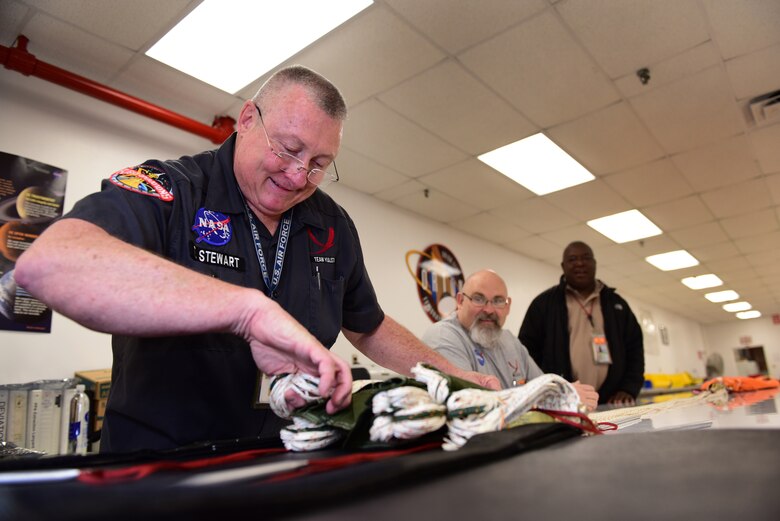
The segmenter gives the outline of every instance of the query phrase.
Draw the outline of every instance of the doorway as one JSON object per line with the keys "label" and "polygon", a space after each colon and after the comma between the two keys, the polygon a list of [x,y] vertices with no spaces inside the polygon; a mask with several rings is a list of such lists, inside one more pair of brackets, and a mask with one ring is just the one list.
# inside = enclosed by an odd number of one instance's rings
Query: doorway
{"label": "doorway", "polygon": [[735,348],[734,353],[738,376],[768,376],[768,369],[763,346],[751,346],[753,347]]}

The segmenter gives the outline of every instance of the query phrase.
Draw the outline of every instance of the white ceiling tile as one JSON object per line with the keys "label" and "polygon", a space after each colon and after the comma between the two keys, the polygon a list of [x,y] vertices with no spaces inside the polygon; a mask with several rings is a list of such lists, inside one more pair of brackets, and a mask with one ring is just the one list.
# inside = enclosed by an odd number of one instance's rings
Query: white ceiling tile
{"label": "white ceiling tile", "polygon": [[447,223],[464,219],[466,216],[478,214],[479,210],[475,207],[465,204],[435,190],[431,190],[427,193],[417,191],[396,199],[392,202],[398,206],[415,212],[440,222]]}
{"label": "white ceiling tile", "polygon": [[538,259],[552,264],[554,259],[560,259],[561,253],[560,246],[552,243],[538,236],[529,236],[517,241],[511,241],[503,244],[509,249],[520,253],[531,258]]}
{"label": "white ceiling tile", "polygon": [[[594,255],[599,265],[608,266],[616,271],[618,270],[614,267],[629,263],[631,263],[640,260],[636,254],[621,245],[614,244],[609,246],[600,247],[597,249],[593,248]],[[622,274],[624,272],[618,272]]]}
{"label": "white ceiling tile", "polygon": [[758,267],[769,265],[773,265],[775,268],[780,269],[780,251],[776,249],[771,249],[766,251],[751,253],[747,258],[751,266]]}
{"label": "white ceiling tile", "polygon": [[26,0],[27,3],[55,17],[101,38],[112,41],[126,48],[134,51],[145,50],[145,47],[150,46],[175,24],[191,2],[190,0],[167,0],[163,2],[156,0],[134,0],[130,2],[95,0],[64,1],[58,0]]}
{"label": "white ceiling tile", "polygon": [[777,90],[780,85],[780,66],[772,65],[780,63],[780,44],[746,55],[735,58],[726,62],[726,69],[738,99],[751,98]]}
{"label": "white ceiling tile", "polygon": [[780,3],[775,0],[757,0],[743,1],[721,0],[708,0],[702,3],[705,9],[714,33],[714,38],[726,59],[760,49],[780,41]]}
{"label": "white ceiling tile", "polygon": [[18,35],[22,33],[22,24],[30,9],[30,8],[18,2],[0,2],[0,40],[5,46],[12,47]]}
{"label": "white ceiling tile", "polygon": [[407,182],[409,178],[387,167],[380,165],[359,153],[343,146],[337,158],[338,169],[340,178],[339,183],[368,194],[373,194]]}
{"label": "white ceiling tile", "polygon": [[701,194],[701,198],[714,215],[719,218],[725,218],[745,214],[755,210],[767,208],[772,204],[765,181],[761,179],[756,179],[709,191]]}
{"label": "white ceiling tile", "polygon": [[644,261],[641,265],[642,269],[641,277],[637,278],[637,282],[644,285],[654,291],[658,291],[662,287],[668,288],[673,287],[675,290],[680,291],[676,284],[676,280],[672,274],[673,272],[666,272],[653,268],[645,271],[645,268],[648,264]]}
{"label": "white ceiling tile", "polygon": [[549,129],[545,134],[592,172],[597,175],[602,175],[658,158],[663,155],[663,151],[625,102],[621,102],[599,110],[575,120]]}
{"label": "white ceiling tile", "polygon": [[780,146],[777,145],[780,143],[780,123],[759,128],[749,134],[749,138],[759,162],[760,167],[763,172],[768,174],[773,173],[780,172]]}
{"label": "white ceiling tile", "polygon": [[560,4],[557,8],[562,17],[610,77],[614,78],[672,56],[708,40],[706,23],[696,3],[676,0],[654,0],[650,2],[639,0],[627,0],[608,2],[595,2],[591,0],[571,0]]}
{"label": "white ceiling tile", "polygon": [[481,213],[461,220],[452,221],[451,225],[456,228],[481,238],[501,244],[512,242],[516,242],[530,235],[530,233],[516,226],[495,217],[487,213]]}
{"label": "white ceiling tile", "polygon": [[711,221],[715,218],[703,203],[698,196],[691,196],[685,198],[658,204],[648,207],[642,209],[642,212],[652,221],[664,231],[671,231]]}
{"label": "white ceiling tile", "polygon": [[418,178],[419,181],[455,198],[468,203],[483,210],[488,210],[534,197],[533,193],[474,158],[462,162],[433,173]]}
{"label": "white ceiling tile", "polygon": [[638,114],[645,122],[654,136],[668,153],[673,153],[682,151],[739,133],[744,130],[744,123],[740,112],[735,105],[730,83],[722,68],[713,67],[679,81],[656,89],[635,97],[630,100]]}
{"label": "white ceiling tile", "polygon": [[740,295],[740,299],[744,297],[743,293],[741,292],[742,288],[749,288],[754,287],[755,281],[758,280],[758,276],[754,269],[742,270],[735,272],[731,275],[724,278],[724,286],[718,289],[728,290],[729,289],[736,291]]}
{"label": "white ceiling tile", "polygon": [[448,142],[471,154],[480,154],[495,148],[497,143],[510,143],[534,133],[538,130],[516,110],[467,72],[456,62],[448,60],[416,76],[379,96],[380,100],[392,108],[430,131],[438,134]]}
{"label": "white ceiling tile", "polygon": [[766,180],[772,199],[775,204],[780,205],[780,173],[766,177]]}
{"label": "white ceiling tile", "polygon": [[669,232],[670,237],[671,236],[687,249],[692,247],[712,244],[728,240],[729,238],[724,232],[721,226],[716,222],[709,222]]}
{"label": "white ceiling tile", "polygon": [[545,12],[463,53],[460,57],[461,62],[516,107],[535,124],[541,127],[548,127],[577,117],[617,101],[618,97],[615,89],[552,13]]}
{"label": "white ceiling tile", "polygon": [[701,191],[731,184],[756,177],[761,174],[747,139],[744,135],[737,135],[696,149],[673,155],[671,159],[690,183],[697,191]]}
{"label": "white ceiling tile", "polygon": [[142,56],[132,62],[111,84],[116,89],[129,93],[145,92],[145,100],[204,123],[210,126],[215,116],[226,115],[236,119],[239,113],[226,114],[222,112],[224,108],[232,105],[235,100],[234,96],[194,78],[180,73],[174,69],[155,60]]}
{"label": "white ceiling tile", "polygon": [[106,83],[135,56],[132,51],[97,37],[83,30],[39,12],[24,27],[25,34],[29,39],[28,50],[42,61],[97,82]]}
{"label": "white ceiling tile", "polygon": [[742,253],[749,254],[769,251],[774,248],[780,243],[780,231],[774,231],[769,233],[736,239],[734,241],[737,247]]}
{"label": "white ceiling tile", "polygon": [[427,187],[421,183],[415,180],[413,180],[379,191],[373,195],[378,198],[385,201],[392,202],[403,197],[409,196],[411,194],[416,192],[423,193]]}
{"label": "white ceiling tile", "polygon": [[291,59],[289,63],[298,63],[315,69],[337,85],[350,106],[356,105],[366,99],[389,88],[430,67],[444,58],[444,54],[427,39],[379,3],[375,4]]}
{"label": "white ceiling tile", "polygon": [[644,84],[639,80],[636,70],[616,79],[615,84],[624,97],[630,98],[681,79],[691,74],[704,70],[721,63],[721,57],[716,47],[710,40],[659,63],[648,63],[644,66],[649,69],[650,81]]}
{"label": "white ceiling tile", "polygon": [[549,194],[542,197],[548,202],[583,221],[598,218],[632,209],[632,205],[617,192],[599,178],[591,181]]}
{"label": "white ceiling tile", "polygon": [[724,280],[736,273],[746,269],[752,269],[745,255],[737,255],[737,256],[725,259],[721,259],[711,260],[706,262],[707,266],[713,270],[722,280]]}
{"label": "white ceiling tile", "polygon": [[643,259],[641,260],[637,260],[619,263],[620,264],[611,264],[610,268],[618,273],[628,277],[637,281],[641,280],[640,276],[642,276],[658,270]]}
{"label": "white ceiling tile", "polygon": [[[465,158],[465,154],[376,101],[371,100],[361,104],[351,110],[350,116],[345,123],[343,145],[354,150],[358,150],[367,157],[411,177],[417,177],[457,163]],[[377,125],[376,121],[381,121],[381,125]]]}
{"label": "white ceiling tile", "polygon": [[602,178],[606,183],[634,205],[638,207],[650,205],[689,195],[694,192],[689,183],[681,176],[679,171],[668,158],[648,163],[611,175]]}
{"label": "white ceiling tile", "polygon": [[544,0],[524,0],[520,2],[513,0],[491,0],[489,10],[481,2],[444,0],[384,0],[401,16],[428,35],[433,41],[453,54],[482,41],[504,30],[522,20],[548,7]]}
{"label": "white ceiling tile", "polygon": [[571,242],[578,241],[586,243],[593,249],[597,249],[601,246],[606,246],[614,244],[612,240],[601,234],[585,224],[576,224],[578,225],[563,228],[540,234],[542,238],[561,246],[561,253]]}
{"label": "white ceiling tile", "polygon": [[644,258],[648,256],[681,249],[681,245],[673,238],[665,234],[650,237],[640,240],[627,242],[622,245],[626,250],[634,252],[639,257]]}
{"label": "white ceiling tile", "polygon": [[504,219],[532,233],[540,233],[572,225],[577,222],[573,217],[540,198],[535,198],[513,204],[502,206],[490,211],[491,214]]}
{"label": "white ceiling tile", "polygon": [[737,256],[741,253],[732,242],[725,242],[721,243],[699,246],[692,248],[688,250],[695,258],[701,262],[707,262],[715,260],[726,259]]}
{"label": "white ceiling tile", "polygon": [[747,213],[742,215],[721,220],[720,224],[728,236],[733,239],[739,239],[758,235],[773,231],[778,229],[778,217],[772,209],[767,209],[759,211]]}

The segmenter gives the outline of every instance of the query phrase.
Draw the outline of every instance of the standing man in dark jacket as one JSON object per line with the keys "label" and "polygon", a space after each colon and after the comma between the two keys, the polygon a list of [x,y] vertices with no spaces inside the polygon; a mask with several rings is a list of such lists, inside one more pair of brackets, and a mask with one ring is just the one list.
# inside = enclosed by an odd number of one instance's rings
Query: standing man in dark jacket
{"label": "standing man in dark jacket", "polygon": [[632,405],[644,382],[644,360],[642,331],[627,302],[612,289],[595,278],[596,262],[592,249],[585,243],[576,240],[565,248],[561,265],[563,272],[560,283],[537,296],[530,304],[519,332],[519,339],[543,371],[561,375],[570,381],[578,380],[597,389],[601,403]]}

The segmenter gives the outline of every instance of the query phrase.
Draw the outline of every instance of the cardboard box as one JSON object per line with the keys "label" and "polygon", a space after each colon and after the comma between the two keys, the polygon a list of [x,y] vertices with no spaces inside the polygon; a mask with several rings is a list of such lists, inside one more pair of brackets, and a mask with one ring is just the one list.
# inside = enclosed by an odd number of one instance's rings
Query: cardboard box
{"label": "cardboard box", "polygon": [[111,369],[103,369],[79,371],[75,373],[77,383],[81,383],[85,385],[85,390],[90,398],[90,438],[92,438],[92,434],[98,431],[102,428],[102,424],[111,385]]}

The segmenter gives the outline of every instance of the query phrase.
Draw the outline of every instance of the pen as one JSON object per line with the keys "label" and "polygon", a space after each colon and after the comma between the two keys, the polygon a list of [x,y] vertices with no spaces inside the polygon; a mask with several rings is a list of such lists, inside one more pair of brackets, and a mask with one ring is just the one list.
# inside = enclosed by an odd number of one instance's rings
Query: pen
{"label": "pen", "polygon": [[320,276],[319,267],[317,266],[315,266],[316,273],[318,286],[318,290],[322,291],[321,290],[321,280]]}

